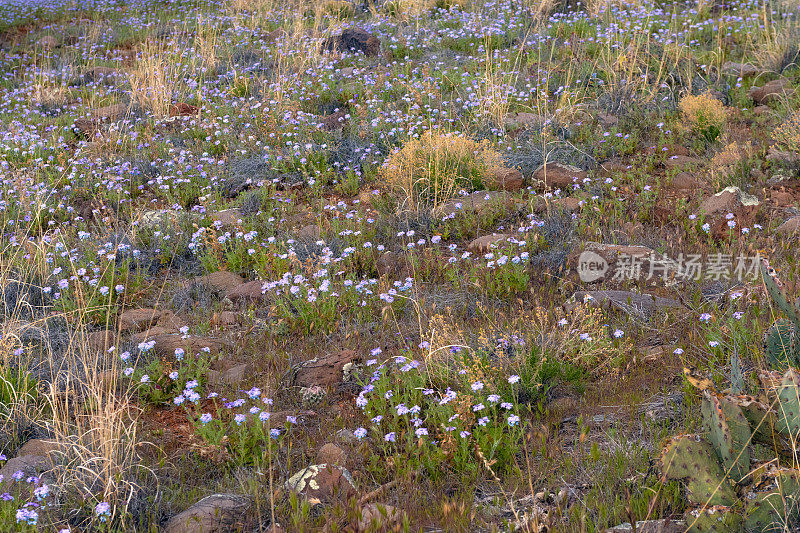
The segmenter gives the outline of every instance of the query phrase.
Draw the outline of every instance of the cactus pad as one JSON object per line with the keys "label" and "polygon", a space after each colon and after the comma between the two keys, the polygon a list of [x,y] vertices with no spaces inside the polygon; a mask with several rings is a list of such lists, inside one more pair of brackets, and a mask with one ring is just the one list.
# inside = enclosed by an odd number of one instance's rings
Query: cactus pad
{"label": "cactus pad", "polygon": [[704,391],[703,395],[702,410],[703,419],[711,442],[729,479],[735,483],[741,483],[750,472],[750,454],[748,446],[751,439],[750,425],[737,404],[728,398]]}
{"label": "cactus pad", "polygon": [[746,495],[745,530],[749,532],[761,532],[783,530],[793,530],[797,526],[800,513],[800,470],[781,469],[770,474],[767,480],[760,485],[759,492]]}
{"label": "cactus pad", "polygon": [[780,386],[777,391],[778,401],[776,408],[778,413],[776,426],[779,431],[794,439],[800,434],[800,389],[800,374],[793,370],[791,368],[784,376]]}
{"label": "cactus pad", "polygon": [[742,516],[727,507],[721,506],[714,506],[709,508],[693,510],[687,511],[685,515],[686,528],[687,533],[731,533],[741,530],[742,522]]}
{"label": "cactus pad", "polygon": [[767,290],[778,308],[785,313],[788,318],[794,323],[796,327],[800,327],[800,308],[796,305],[790,302],[782,285],[775,272],[766,261],[762,261],[761,269],[764,282]]}
{"label": "cactus pad", "polygon": [[789,320],[783,319],[778,319],[771,326],[764,335],[763,341],[764,345],[764,349],[769,366],[774,369],[785,370],[789,367],[800,365],[800,339],[798,339],[797,326]]}
{"label": "cactus pad", "polygon": [[696,505],[731,505],[735,499],[735,495],[731,484],[724,480],[724,475],[716,454],[711,444],[695,435],[683,435],[674,438],[669,442],[662,456],[662,465],[664,476],[669,479],[684,480],[688,500]]}

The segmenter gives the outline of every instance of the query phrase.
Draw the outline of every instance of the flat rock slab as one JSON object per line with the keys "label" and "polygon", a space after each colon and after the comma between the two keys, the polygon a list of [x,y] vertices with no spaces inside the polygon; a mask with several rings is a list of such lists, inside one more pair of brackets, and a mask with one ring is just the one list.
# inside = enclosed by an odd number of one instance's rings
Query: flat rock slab
{"label": "flat rock slab", "polygon": [[171,518],[164,526],[164,533],[225,533],[233,531],[246,531],[253,527],[248,515],[252,505],[251,499],[241,496],[232,494],[214,494],[199,501],[181,513]]}
{"label": "flat rock slab", "polygon": [[292,385],[300,387],[311,387],[315,386],[326,387],[333,386],[342,381],[343,377],[343,370],[345,366],[358,360],[359,356],[355,351],[349,350],[345,350],[317,358],[299,364],[293,370]]}
{"label": "flat rock slab", "polygon": [[577,167],[572,166],[559,163],[548,163],[539,167],[532,175],[532,179],[536,181],[541,182],[550,187],[569,187],[576,183],[581,183],[583,179],[587,177],[587,172]]}
{"label": "flat rock slab", "polygon": [[649,315],[657,311],[681,308],[680,302],[672,299],[646,294],[635,293],[631,291],[605,290],[601,291],[579,291],[574,294],[576,300],[585,302],[604,308],[613,308],[624,311],[629,314],[642,315]]}
{"label": "flat rock slab", "polygon": [[787,220],[783,223],[777,228],[776,227],[775,233],[783,235],[797,235],[800,231],[800,216],[796,216]]}
{"label": "flat rock slab", "polygon": [[262,290],[265,282],[260,280],[253,281],[244,283],[233,288],[226,292],[226,297],[233,302],[261,301],[265,301],[268,299],[267,294],[263,293]]}
{"label": "flat rock slab", "polygon": [[226,293],[244,284],[244,279],[240,276],[232,272],[224,271],[218,271],[207,275],[195,277],[192,281],[194,283],[208,286],[222,293]]}

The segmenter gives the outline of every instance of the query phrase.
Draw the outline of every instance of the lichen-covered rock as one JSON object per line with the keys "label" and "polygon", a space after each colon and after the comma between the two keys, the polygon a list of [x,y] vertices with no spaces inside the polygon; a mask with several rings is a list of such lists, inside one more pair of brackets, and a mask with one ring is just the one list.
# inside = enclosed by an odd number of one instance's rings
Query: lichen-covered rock
{"label": "lichen-covered rock", "polygon": [[330,501],[335,498],[349,499],[355,492],[355,484],[351,475],[344,467],[326,464],[315,464],[307,467],[293,475],[285,484],[286,489],[306,497],[310,503],[315,504]]}

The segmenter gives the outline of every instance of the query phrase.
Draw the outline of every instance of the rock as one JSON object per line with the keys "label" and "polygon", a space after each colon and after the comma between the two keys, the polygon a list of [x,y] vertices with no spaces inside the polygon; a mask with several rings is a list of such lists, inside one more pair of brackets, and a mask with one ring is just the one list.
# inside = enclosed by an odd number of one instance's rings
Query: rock
{"label": "rock", "polygon": [[184,116],[189,116],[194,115],[199,113],[199,107],[186,103],[183,102],[171,105],[169,109],[169,117]]}
{"label": "rock", "polygon": [[219,326],[234,326],[239,324],[239,315],[232,311],[224,311],[218,314],[215,314],[212,318],[212,324]]}
{"label": "rock", "polygon": [[779,163],[783,163],[791,165],[800,162],[800,154],[792,152],[780,150],[774,146],[770,146],[766,158],[769,161]]}
{"label": "rock", "polygon": [[213,214],[212,217],[213,221],[220,223],[223,227],[228,226],[235,226],[239,225],[244,217],[239,209],[234,208],[219,211]]}
{"label": "rock", "polygon": [[737,187],[731,186],[715,194],[701,203],[699,211],[708,215],[712,215],[731,212],[743,207],[757,207],[760,203],[756,197],[745,193]]}
{"label": "rock", "polygon": [[533,173],[532,179],[543,183],[548,186],[558,188],[571,186],[575,183],[579,183],[587,176],[587,172],[573,166],[556,163],[548,163],[543,165]]}
{"label": "rock", "polygon": [[522,189],[524,185],[524,179],[522,173],[517,169],[505,167],[501,167],[494,170],[486,179],[485,185],[490,189],[497,190],[516,191]]}
{"label": "rock", "polygon": [[680,308],[682,304],[675,300],[647,294],[641,294],[630,291],[607,290],[603,291],[579,291],[574,294],[576,300],[585,302],[604,308],[615,308],[624,311],[629,314],[644,316],[652,314],[653,312]]}
{"label": "rock", "polygon": [[683,168],[699,166],[701,162],[698,158],[685,155],[672,155],[664,161],[664,166],[668,168]]}
{"label": "rock", "polygon": [[268,299],[266,294],[262,292],[265,282],[263,281],[258,280],[244,283],[226,292],[226,297],[232,302],[265,301]]}
{"label": "rock", "polygon": [[670,187],[674,189],[680,189],[691,190],[699,188],[699,184],[695,178],[690,174],[686,172],[679,172],[671,181]]}
{"label": "rock", "polygon": [[355,485],[352,477],[346,469],[338,465],[316,464],[309,466],[293,475],[285,484],[286,489],[306,497],[310,503],[315,504],[329,501],[335,498],[348,499],[355,494]]}
{"label": "rock", "polygon": [[36,439],[29,440],[18,450],[17,455],[21,457],[24,456],[42,456],[47,457],[59,451],[60,448],[57,442],[52,440]]}
{"label": "rock", "polygon": [[207,275],[195,277],[192,281],[194,283],[208,286],[217,291],[223,293],[227,293],[244,284],[244,279],[240,276],[234,273],[226,271],[217,271]]}
{"label": "rock", "polygon": [[363,53],[367,56],[377,56],[380,52],[380,42],[377,37],[360,28],[348,28],[343,31],[341,35],[330,37],[325,40],[322,44],[322,51],[344,50],[359,51]]}
{"label": "rock", "polygon": [[[573,251],[568,258],[568,265],[577,272],[581,280],[586,283],[599,281],[614,280],[645,279],[650,275],[652,269],[652,277],[659,278],[670,277],[672,273],[677,272],[677,265],[671,266],[655,254],[654,250],[644,246],[605,244],[593,242],[588,242],[584,246]],[[661,261],[656,264],[655,259]]]}
{"label": "rock", "polygon": [[550,198],[536,197],[533,204],[532,211],[538,214],[546,212],[549,210],[571,213],[580,209],[582,200],[576,197],[568,197]]}
{"label": "rock", "polygon": [[514,200],[506,191],[479,191],[468,195],[448,200],[439,205],[433,210],[433,214],[438,217],[453,217],[457,212],[474,213],[481,215],[488,213],[493,209],[502,206],[508,208],[514,205]]}
{"label": "rock", "polygon": [[792,83],[787,79],[781,77],[780,79],[771,81],[760,87],[754,87],[749,90],[749,95],[753,101],[757,104],[765,105],[778,100],[793,93]]}
{"label": "rock", "polygon": [[619,118],[613,115],[606,113],[598,112],[596,116],[597,120],[599,124],[606,128],[610,128],[616,126],[619,122]]}
{"label": "rock", "polygon": [[80,135],[85,139],[91,139],[97,136],[100,131],[100,126],[99,121],[85,118],[79,118],[74,121],[73,127],[73,131]]}
{"label": "rock", "polygon": [[41,48],[46,51],[50,51],[58,47],[59,43],[57,39],[54,36],[48,35],[41,38],[38,43]]}
{"label": "rock", "polygon": [[788,207],[794,205],[794,197],[791,192],[784,190],[779,191],[772,191],[770,194],[770,198],[777,206],[782,207]]}
{"label": "rock", "polygon": [[156,354],[163,357],[167,357],[174,356],[176,349],[181,348],[188,354],[192,355],[201,352],[206,347],[209,354],[216,354],[230,347],[228,343],[221,339],[192,335],[185,339],[179,334],[170,334],[168,333],[155,335],[150,339],[155,342],[153,349]]}
{"label": "rock", "polygon": [[650,346],[639,349],[639,353],[642,355],[645,362],[654,362],[659,360],[664,357],[671,357],[674,353],[676,346],[671,344],[667,345]]}
{"label": "rock", "polygon": [[139,220],[139,226],[146,229],[151,229],[177,222],[182,214],[180,211],[172,210],[163,209],[157,210],[146,211],[141,214]]}
{"label": "rock", "polygon": [[759,72],[758,68],[750,64],[737,63],[728,61],[722,65],[722,73],[725,75],[741,77],[743,78],[756,76]]}
{"label": "rock", "polygon": [[363,533],[381,531],[401,531],[405,516],[404,512],[392,506],[378,503],[368,503],[361,508],[356,530],[359,533]]}
{"label": "rock", "polygon": [[299,364],[293,370],[292,385],[300,387],[310,387],[315,386],[326,387],[335,385],[343,380],[343,367],[349,363],[353,363],[361,357],[355,351],[349,350],[344,350],[320,358],[316,358]]}
{"label": "rock", "polygon": [[343,428],[339,430],[335,433],[335,440],[342,444],[348,445],[352,445],[356,444],[360,441],[351,430]]}
{"label": "rock", "polygon": [[800,231],[800,216],[796,216],[789,219],[784,222],[777,228],[776,227],[775,233],[782,235],[792,236],[797,235]]}
{"label": "rock", "polygon": [[210,385],[217,387],[228,385],[235,385],[243,382],[247,376],[249,364],[243,363],[231,367],[223,371],[219,371],[211,369],[207,371],[207,378]]}
{"label": "rock", "polygon": [[100,120],[105,120],[116,121],[126,116],[128,109],[128,105],[119,103],[121,104],[113,104],[99,108],[93,111],[93,118]]}
{"label": "rock", "polygon": [[324,131],[334,131],[343,128],[349,121],[348,114],[344,111],[340,111],[324,116],[320,118],[320,128]]}
{"label": "rock", "polygon": [[766,181],[767,185],[771,187],[780,186],[783,184],[786,184],[792,179],[788,176],[776,174],[772,176]]}
{"label": "rock", "polygon": [[137,332],[146,330],[156,325],[166,328],[173,328],[178,329],[180,324],[176,316],[171,311],[148,308],[141,308],[139,309],[131,309],[123,311],[118,318],[118,326],[120,331],[124,333]]}
{"label": "rock", "polygon": [[165,525],[163,531],[167,533],[225,533],[233,531],[243,531],[251,529],[254,525],[253,519],[248,515],[253,503],[249,498],[232,494],[215,494],[202,499],[181,513],[172,517]]}
{"label": "rock", "polygon": [[346,466],[347,455],[337,444],[327,443],[317,451],[315,462],[319,464],[327,464],[341,466]]}
{"label": "rock", "polygon": [[9,486],[15,484],[16,480],[13,476],[18,472],[22,472],[22,483],[30,476],[38,476],[52,466],[52,460],[44,455],[20,455],[6,461],[4,465],[0,468],[0,488],[5,492],[9,490]]}
{"label": "rock", "polygon": [[116,344],[116,336],[114,331],[110,330],[101,330],[87,334],[87,344],[89,348],[95,352],[107,352],[110,348]]}
{"label": "rock", "polygon": [[[684,521],[680,520],[675,521],[668,519],[662,519],[658,520],[636,521],[636,532],[641,533],[683,533],[686,529],[686,525]],[[632,525],[628,522],[606,529],[604,533],[633,533]]]}
{"label": "rock", "polygon": [[754,221],[760,205],[759,200],[754,196],[745,193],[737,187],[730,186],[703,201],[697,210],[705,215],[706,222],[710,224],[711,234],[718,238],[732,231],[728,224],[728,214],[733,214],[733,220],[738,228],[751,226]]}
{"label": "rock", "polygon": [[492,246],[505,241],[512,236],[509,234],[493,234],[480,237],[473,240],[468,244],[467,249],[470,252],[474,254],[486,254],[494,247]]}

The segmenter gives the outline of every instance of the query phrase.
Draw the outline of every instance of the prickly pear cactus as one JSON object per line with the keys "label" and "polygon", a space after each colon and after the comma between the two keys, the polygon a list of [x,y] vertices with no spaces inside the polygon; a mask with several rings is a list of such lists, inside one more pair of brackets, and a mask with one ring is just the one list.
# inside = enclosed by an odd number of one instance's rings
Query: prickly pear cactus
{"label": "prickly pear cactus", "polygon": [[743,483],[750,470],[750,452],[748,446],[751,439],[751,433],[750,426],[741,409],[734,401],[723,396],[704,391],[703,395],[702,410],[703,419],[711,442],[721,462],[728,479],[735,483]]}
{"label": "prickly pear cactus", "polygon": [[662,455],[662,471],[667,479],[683,480],[686,487],[687,498],[692,504],[700,506],[727,505],[732,505],[736,498],[732,485],[724,478],[724,474],[716,453],[710,444],[696,435],[683,435],[672,438]]}
{"label": "prickly pear cactus", "polygon": [[791,303],[783,288],[782,284],[775,272],[764,259],[761,266],[762,276],[765,286],[777,308],[786,315],[788,319],[777,319],[765,333],[763,340],[767,361],[772,368],[783,370],[793,366],[800,366],[800,306]]}
{"label": "prickly pear cactus", "polygon": [[753,441],[769,446],[774,446],[773,429],[776,422],[776,418],[774,413],[766,404],[751,396],[743,395],[729,397],[729,400],[735,402],[750,425]]}
{"label": "prickly pear cactus", "polygon": [[730,533],[742,530],[742,516],[725,506],[713,506],[707,508],[687,511],[685,517],[686,528],[687,533]]}
{"label": "prickly pear cactus", "polygon": [[757,533],[772,531],[794,531],[798,523],[798,518],[800,514],[800,471],[789,469],[781,469],[769,473],[758,485],[757,492],[750,492],[746,494],[745,499],[746,503],[744,528],[746,532]]}
{"label": "prickly pear cactus", "polygon": [[777,391],[778,401],[776,408],[778,412],[776,426],[779,431],[787,435],[794,441],[800,434],[800,374],[791,368],[784,376],[780,386]]}

